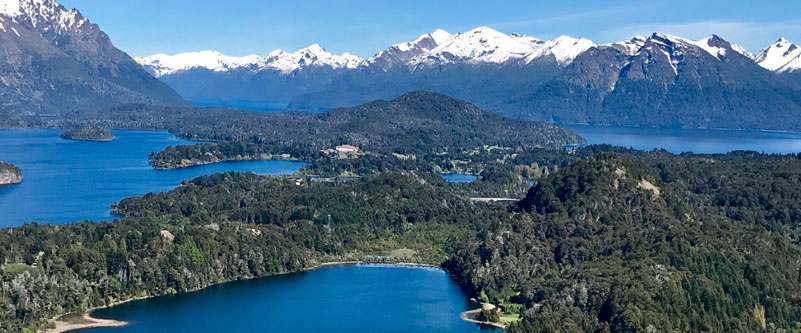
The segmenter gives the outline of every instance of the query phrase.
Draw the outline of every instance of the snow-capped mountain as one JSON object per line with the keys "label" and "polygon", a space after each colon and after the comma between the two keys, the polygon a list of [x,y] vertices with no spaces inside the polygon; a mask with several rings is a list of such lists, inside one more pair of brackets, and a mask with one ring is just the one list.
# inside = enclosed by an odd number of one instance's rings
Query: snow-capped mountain
{"label": "snow-capped mountain", "polygon": [[367,60],[366,65],[379,68],[385,71],[397,66],[401,66],[407,63],[411,59],[426,54],[446,42],[450,40],[453,36],[449,33],[441,29],[438,29],[434,32],[422,35],[413,41],[395,44],[371,57]]}
{"label": "snow-capped mountain", "polygon": [[302,48],[295,52],[289,53],[279,50],[271,52],[264,60],[264,62],[260,69],[271,69],[279,71],[285,75],[299,69],[309,67],[328,67],[332,69],[354,69],[363,63],[364,59],[349,53],[345,53],[341,55],[334,55],[328,52],[321,46],[316,43],[306,48]]}
{"label": "snow-capped mountain", "polygon": [[610,46],[623,52],[628,55],[634,55],[644,45],[648,38],[641,36],[636,36],[632,38],[632,39],[609,44],[605,45]]}
{"label": "snow-capped mountain", "polygon": [[733,50],[751,59],[754,59],[756,55],[748,51],[743,47],[735,43],[732,43],[731,46]]}
{"label": "snow-capped mountain", "polygon": [[801,70],[801,47],[788,41],[784,37],[773,43],[773,44],[757,53],[754,57],[754,60],[763,67],[769,70],[779,73],[786,73]]}
{"label": "snow-capped mountain", "polygon": [[499,64],[523,58],[534,51],[536,47],[527,40],[519,37],[507,35],[487,27],[480,27],[469,31],[454,35],[449,39],[427,53],[415,57],[409,60],[407,64],[411,67],[429,66],[460,63],[475,64]]}
{"label": "snow-capped mountain", "polygon": [[[252,55],[241,57],[227,56],[214,51],[191,52],[174,55],[157,54],[136,59],[145,69],[158,77],[175,74],[195,69],[202,69],[219,72],[241,69],[257,72],[266,70],[275,71],[285,75],[307,68],[326,67],[335,70],[350,70],[360,68],[374,68],[382,71],[402,67],[413,71],[436,66],[462,64],[477,66],[489,64],[496,65],[511,64],[524,65],[543,60],[553,60],[560,66],[568,66],[577,56],[598,45],[587,39],[563,36],[543,41],[533,37],[514,33],[508,35],[487,27],[479,27],[463,33],[451,34],[441,29],[422,35],[413,41],[395,44],[367,59],[347,53],[336,55],[327,52],[322,46],[315,44],[291,53],[276,49],[263,57]],[[715,44],[720,39],[712,36],[697,41],[670,35],[658,34],[663,40],[689,47],[697,47],[718,58],[725,56],[726,50]],[[615,48],[629,55],[635,55],[649,38],[636,36],[632,39],[603,45]],[[738,45],[730,44],[731,49],[750,58],[755,57]],[[771,51],[770,60],[777,51]],[[772,60],[766,64],[777,62]]]}
{"label": "snow-capped mountain", "polygon": [[54,0],[0,0],[0,58],[0,108],[15,113],[22,113],[30,115],[45,114],[134,103],[181,105],[187,104],[176,92],[147,73],[128,55],[115,48],[106,34],[75,10],[68,10]]}
{"label": "snow-capped mountain", "polygon": [[760,53],[760,66],[754,61],[755,57],[744,49],[715,35],[695,40],[659,33],[608,44],[597,44],[587,39],[561,36],[547,41],[519,34],[505,34],[487,27],[479,27],[466,32],[451,34],[442,30],[422,35],[413,41],[395,44],[365,60],[348,54],[335,56],[316,45],[291,53],[275,51],[264,57],[253,56],[234,58],[211,52],[170,57],[162,56],[137,59],[190,100],[203,104],[249,107],[266,105],[304,109],[322,109],[360,104],[374,99],[390,99],[412,90],[430,90],[465,99],[486,109],[509,116],[555,122],[616,124],[642,126],[716,127],[748,128],[756,117],[765,128],[786,128],[801,111],[795,78],[785,75],[786,81],[770,71],[790,70],[799,50],[785,40]]}
{"label": "snow-capped mountain", "polygon": [[558,63],[562,65],[566,65],[573,61],[578,55],[591,48],[597,45],[588,39],[578,38],[578,39],[564,35],[552,40],[546,41],[535,46],[533,51],[525,56],[525,62],[529,63],[536,60],[551,57]]}
{"label": "snow-capped mountain", "polygon": [[253,55],[238,57],[227,56],[215,51],[188,52],[175,55],[158,54],[150,56],[134,58],[148,71],[158,77],[194,69],[205,69],[216,72],[223,72],[235,69],[247,69],[252,71],[269,70],[275,70],[287,75],[296,70],[311,67],[328,67],[332,69],[354,69],[363,63],[364,59],[348,53],[340,55],[334,55],[328,52],[322,46],[315,44],[308,47],[303,48],[291,53],[280,50],[273,51],[264,57]]}
{"label": "snow-capped mountain", "polygon": [[195,68],[203,68],[217,72],[258,64],[262,58],[256,55],[251,55],[243,57],[233,57],[227,56],[215,51],[200,51],[183,53],[171,56],[163,53],[145,57],[139,57],[133,58],[139,63],[149,72],[157,77],[176,73],[180,71],[184,71]]}

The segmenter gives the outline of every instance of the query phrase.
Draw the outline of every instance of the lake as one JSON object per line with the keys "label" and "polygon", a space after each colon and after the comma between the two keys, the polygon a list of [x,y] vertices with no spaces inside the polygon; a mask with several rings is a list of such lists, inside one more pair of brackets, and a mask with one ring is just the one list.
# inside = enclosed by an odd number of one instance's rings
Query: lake
{"label": "lake", "polygon": [[459,313],[479,306],[470,302],[456,283],[444,272],[439,269],[375,265],[328,267],[311,271],[222,284],[191,293],[159,297],[127,303],[93,312],[94,317],[128,321],[130,325],[125,327],[87,330],[86,332],[474,332],[494,330],[460,320]]}
{"label": "lake", "polygon": [[475,180],[479,177],[475,175],[463,174],[443,174],[442,176],[447,182],[458,183],[467,183],[475,181]]}
{"label": "lake", "polygon": [[28,222],[36,222],[58,224],[86,220],[109,220],[113,218],[109,211],[110,205],[124,198],[173,189],[183,180],[225,171],[250,171],[261,174],[289,174],[301,168],[304,163],[292,161],[259,161],[229,162],[172,170],[153,170],[147,161],[148,155],[153,151],[159,151],[170,145],[191,144],[196,142],[175,139],[172,135],[166,132],[138,131],[114,131],[116,138],[110,142],[90,142],[59,139],[60,130],[0,130],[0,160],[14,164],[21,168],[23,175],[23,183],[15,185],[0,186],[0,227],[16,226]]}
{"label": "lake", "polygon": [[751,150],[768,153],[796,153],[801,152],[801,133],[754,131],[698,130],[641,128],[585,125],[563,125],[584,137],[589,144],[608,144],[644,150],[663,149],[675,153],[689,152],[702,153],[724,153],[737,150]]}

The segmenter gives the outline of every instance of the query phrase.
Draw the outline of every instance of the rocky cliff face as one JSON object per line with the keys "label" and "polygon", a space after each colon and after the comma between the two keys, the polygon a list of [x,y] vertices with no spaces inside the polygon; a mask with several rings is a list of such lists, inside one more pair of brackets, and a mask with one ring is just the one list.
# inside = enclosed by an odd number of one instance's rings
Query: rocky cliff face
{"label": "rocky cliff face", "polygon": [[129,56],[115,47],[108,36],[97,25],[93,24],[76,10],[68,10],[54,0],[0,0],[0,63],[0,108],[11,112],[15,115],[50,115],[76,110],[81,110],[135,103],[165,105],[183,105],[187,104],[176,92],[147,73]]}
{"label": "rocky cliff face", "polygon": [[13,165],[6,163],[0,162],[0,185],[14,184],[22,182],[22,176],[21,172],[19,168]]}

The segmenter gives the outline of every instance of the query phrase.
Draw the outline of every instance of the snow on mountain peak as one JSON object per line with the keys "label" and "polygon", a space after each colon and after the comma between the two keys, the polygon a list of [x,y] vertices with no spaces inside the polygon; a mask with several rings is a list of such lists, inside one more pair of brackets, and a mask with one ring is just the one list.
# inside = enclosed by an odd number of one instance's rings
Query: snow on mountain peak
{"label": "snow on mountain peak", "polygon": [[646,42],[648,38],[641,36],[636,36],[629,40],[617,42],[609,44],[604,44],[604,45],[613,47],[624,52],[625,54],[630,55],[634,55]]}
{"label": "snow on mountain peak", "polygon": [[732,42],[731,46],[734,51],[739,53],[751,59],[754,59],[756,55],[748,51],[743,47],[737,44],[733,43]]}
{"label": "snow on mountain peak", "polygon": [[590,40],[582,38],[575,38],[563,35],[552,40],[546,41],[543,43],[525,58],[527,64],[537,59],[548,56],[553,56],[559,64],[565,65],[571,62],[580,54],[597,45]]}
{"label": "snow on mountain peak", "polygon": [[274,50],[264,57],[253,55],[238,57],[227,56],[215,51],[188,52],[175,55],[158,54],[146,57],[138,57],[134,59],[157,77],[197,68],[201,68],[219,72],[242,68],[251,68],[256,70],[267,69],[277,70],[286,74],[303,67],[320,66],[328,66],[335,69],[340,68],[357,68],[364,60],[354,55],[347,53],[340,55],[334,55],[328,52],[321,46],[316,43],[292,53],[281,50]]}
{"label": "snow on mountain peak", "polygon": [[755,55],[755,61],[763,67],[769,70],[780,73],[801,70],[801,48],[784,38],[781,38],[768,47],[764,49]]}
{"label": "snow on mountain peak", "polygon": [[20,5],[19,0],[0,0],[0,15],[5,15],[9,17],[13,17],[17,16],[21,14],[20,9]]}
{"label": "snow on mountain peak", "polygon": [[520,39],[499,32],[488,27],[478,27],[467,32],[455,34],[448,40],[429,52],[410,60],[414,66],[454,63],[503,63],[513,59],[519,59],[532,52],[534,47]]}
{"label": "snow on mountain peak", "polygon": [[722,57],[726,56],[726,46],[727,42],[724,41],[717,36],[713,35],[706,38],[696,41],[694,44],[698,46],[717,58],[719,59]]}
{"label": "snow on mountain peak", "polygon": [[[356,69],[363,66],[386,71],[394,67],[401,67],[411,69],[450,64],[512,64],[525,65],[539,59],[554,59],[561,67],[571,63],[577,56],[598,45],[587,39],[562,36],[545,41],[525,35],[513,33],[508,35],[487,27],[482,26],[463,33],[451,34],[441,29],[420,36],[413,41],[395,44],[366,60],[349,53],[334,55],[317,43],[291,53],[276,49],[264,57],[254,55],[243,57],[230,57],[211,51],[184,53],[172,56],[161,54],[135,59],[158,77],[194,68],[204,68],[214,71],[225,71],[238,68],[246,68],[252,70],[275,70],[285,74],[304,68]],[[783,38],[757,54],[752,54],[736,44],[731,44],[715,35],[697,41],[655,32],[651,37],[636,36],[629,40],[602,45],[615,48],[630,56],[637,54],[647,42],[665,46],[663,50],[671,58],[674,52],[698,48],[722,61],[731,51],[747,56],[771,71],[780,72],[801,69],[801,48]],[[0,10],[8,11],[8,4],[17,1],[24,3],[47,2],[54,3],[54,0],[0,0]]]}
{"label": "snow on mountain peak", "polygon": [[242,67],[259,62],[260,56],[253,55],[242,57],[229,57],[215,51],[201,51],[199,52],[188,52],[170,56],[166,54],[157,54],[145,57],[137,57],[134,59],[157,77],[195,68],[203,68],[217,72]]}
{"label": "snow on mountain peak", "polygon": [[735,44],[732,44],[716,35],[712,35],[706,38],[698,40],[697,41],[681,37],[658,33],[654,33],[650,39],[659,43],[666,44],[670,43],[672,46],[697,47],[720,60],[727,55],[728,48],[730,48],[736,52],[748,56],[749,53]]}
{"label": "snow on mountain peak", "polygon": [[535,45],[539,45],[543,43],[542,41],[538,39],[524,34],[513,33],[509,36],[525,44]]}
{"label": "snow on mountain peak", "polygon": [[436,29],[435,31],[429,34],[428,35],[432,37],[432,38],[438,45],[443,43],[452,38],[452,35],[446,31],[442,29]]}
{"label": "snow on mountain peak", "polygon": [[78,11],[74,9],[70,10],[66,9],[55,0],[0,0],[0,15],[4,15],[14,19],[21,18],[30,22],[34,28],[45,31],[52,30],[60,34],[77,28],[88,22]]}
{"label": "snow on mountain peak", "polygon": [[282,52],[278,54],[270,53],[274,56],[268,56],[264,62],[264,67],[278,70],[286,74],[303,67],[318,66],[328,66],[335,69],[344,68],[356,68],[365,60],[349,53],[345,53],[341,55],[334,55],[330,53],[317,43],[301,49],[293,53],[288,53]]}
{"label": "snow on mountain peak", "polygon": [[393,67],[404,64],[410,59],[428,52],[452,38],[451,34],[441,29],[438,29],[431,33],[425,34],[420,36],[412,42],[406,42],[395,44],[371,57],[367,60],[367,64],[375,66],[385,71]]}

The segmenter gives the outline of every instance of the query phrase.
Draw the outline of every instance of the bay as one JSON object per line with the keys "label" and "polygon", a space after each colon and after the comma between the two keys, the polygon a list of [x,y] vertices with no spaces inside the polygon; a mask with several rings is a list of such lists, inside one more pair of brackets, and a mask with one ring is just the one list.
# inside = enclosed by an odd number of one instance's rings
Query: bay
{"label": "bay", "polygon": [[261,174],[289,174],[302,167],[304,163],[292,161],[259,161],[227,162],[195,167],[170,170],[153,170],[147,161],[149,154],[167,147],[182,144],[192,144],[197,142],[176,139],[168,132],[144,131],[114,131],[115,139],[110,142],[95,142],[64,140],[59,137],[61,130],[0,130],[0,160],[14,164],[21,168],[23,179],[22,184],[0,186],[0,227],[16,226],[29,222],[59,224],[87,220],[110,220],[114,218],[109,211],[110,205],[126,197],[170,190],[180,185],[181,181],[204,175],[228,171],[249,171]]}
{"label": "bay", "polygon": [[119,328],[91,329],[86,332],[399,332],[465,332],[494,331],[462,320],[459,316],[461,312],[479,307],[468,300],[457,284],[442,270],[431,268],[375,265],[329,267],[303,272],[221,284],[195,292],[140,300],[94,311],[93,317],[127,321],[130,325]]}

